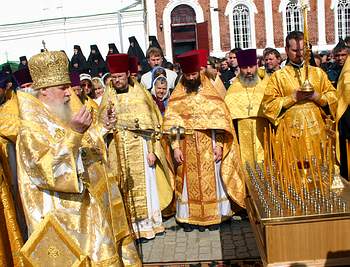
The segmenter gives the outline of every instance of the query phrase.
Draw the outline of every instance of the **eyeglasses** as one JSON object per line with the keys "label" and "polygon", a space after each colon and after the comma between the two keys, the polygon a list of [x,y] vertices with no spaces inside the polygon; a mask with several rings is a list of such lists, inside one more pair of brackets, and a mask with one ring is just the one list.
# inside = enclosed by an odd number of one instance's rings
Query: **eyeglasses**
{"label": "eyeglasses", "polygon": [[91,84],[87,83],[83,83],[79,86],[84,87],[86,87],[91,88],[93,86]]}

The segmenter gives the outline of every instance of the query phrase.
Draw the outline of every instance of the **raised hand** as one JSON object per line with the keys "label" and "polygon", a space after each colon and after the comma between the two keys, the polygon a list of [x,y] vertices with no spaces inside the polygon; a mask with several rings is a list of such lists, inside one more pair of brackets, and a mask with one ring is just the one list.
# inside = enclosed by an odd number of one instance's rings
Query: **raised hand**
{"label": "raised hand", "polygon": [[75,131],[80,133],[84,133],[90,126],[92,122],[92,115],[90,111],[88,110],[87,110],[86,106],[83,106],[79,111],[78,113],[73,116],[70,122],[70,127]]}

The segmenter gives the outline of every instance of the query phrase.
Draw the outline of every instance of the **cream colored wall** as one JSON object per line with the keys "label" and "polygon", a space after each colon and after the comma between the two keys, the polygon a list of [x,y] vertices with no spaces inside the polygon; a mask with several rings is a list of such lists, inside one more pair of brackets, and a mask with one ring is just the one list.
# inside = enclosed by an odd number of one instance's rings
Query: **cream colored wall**
{"label": "cream colored wall", "polygon": [[[73,52],[73,45],[78,44],[81,46],[85,56],[89,55],[91,44],[97,44],[102,55],[105,56],[108,50],[108,43],[115,42],[120,52],[127,52],[129,45],[128,37],[132,36],[136,37],[142,49],[146,49],[146,40],[143,5],[141,0],[91,0],[87,1],[79,0],[39,0],[23,1],[13,0],[6,3],[6,9],[11,12],[2,12],[0,19],[0,64],[7,60],[18,60],[19,56],[26,55],[27,58],[39,52],[42,47],[42,40],[45,40],[46,46],[49,50],[65,50],[68,56],[71,57]],[[131,5],[130,9],[122,10]]]}

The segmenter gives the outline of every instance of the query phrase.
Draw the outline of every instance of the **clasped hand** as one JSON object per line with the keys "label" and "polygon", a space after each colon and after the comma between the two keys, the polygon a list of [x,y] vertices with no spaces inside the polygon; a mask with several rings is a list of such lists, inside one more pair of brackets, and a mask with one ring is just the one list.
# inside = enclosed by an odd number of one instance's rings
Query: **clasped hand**
{"label": "clasped hand", "polygon": [[[184,159],[184,157],[182,151],[178,148],[177,147],[174,151],[174,157],[177,163],[180,165],[183,163]],[[220,146],[216,146],[214,149],[214,160],[215,162],[219,162],[222,158],[222,148]]]}
{"label": "clasped hand", "polygon": [[298,102],[304,100],[309,100],[313,101],[317,103],[320,99],[321,97],[319,93],[315,91],[309,92],[307,92],[300,90],[300,88],[293,93],[293,97],[296,102]]}

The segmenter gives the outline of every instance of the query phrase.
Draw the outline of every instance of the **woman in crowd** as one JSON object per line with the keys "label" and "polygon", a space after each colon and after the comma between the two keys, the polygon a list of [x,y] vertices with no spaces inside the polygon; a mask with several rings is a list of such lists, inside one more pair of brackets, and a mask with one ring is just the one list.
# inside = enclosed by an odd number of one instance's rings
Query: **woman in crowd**
{"label": "woman in crowd", "polygon": [[163,116],[164,114],[166,106],[167,108],[168,101],[170,94],[167,79],[163,75],[157,76],[153,82],[153,86],[151,90],[152,96],[160,111]]}
{"label": "woman in crowd", "polygon": [[102,97],[104,93],[104,88],[105,88],[103,84],[102,79],[98,77],[94,77],[93,79],[92,77],[92,89],[94,92],[95,97],[94,100],[98,105],[100,105],[102,98]]}

